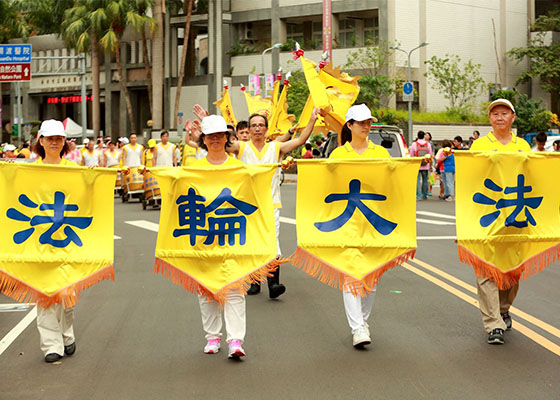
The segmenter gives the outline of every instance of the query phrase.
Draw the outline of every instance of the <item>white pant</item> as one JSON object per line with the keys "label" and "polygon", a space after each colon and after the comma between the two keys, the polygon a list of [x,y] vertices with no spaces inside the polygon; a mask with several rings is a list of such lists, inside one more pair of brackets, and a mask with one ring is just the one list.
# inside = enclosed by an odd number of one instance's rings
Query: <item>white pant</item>
{"label": "white pant", "polygon": [[[224,314],[227,336],[227,342],[236,339],[243,341],[246,331],[246,311],[245,296],[236,290],[230,290],[227,294],[227,298],[224,305]],[[199,295],[199,303],[201,312],[203,329],[206,333],[206,340],[221,338],[222,323],[221,308],[219,304],[213,300]]]}
{"label": "white pant", "polygon": [[275,225],[277,244],[277,257],[281,256],[281,252],[279,240],[280,224],[280,209],[276,208],[274,209]]}
{"label": "white pant", "polygon": [[353,334],[354,334],[358,331],[369,327],[367,321],[370,315],[373,306],[376,290],[376,285],[371,292],[364,297],[359,296],[354,296],[350,291],[344,290],[343,293],[343,298],[345,310],[348,322]]}
{"label": "white pant", "polygon": [[63,309],[62,304],[55,304],[47,308],[37,307],[37,326],[40,337],[40,346],[44,355],[54,353],[64,356],[64,346],[74,343],[75,339],[73,330],[74,308]]}

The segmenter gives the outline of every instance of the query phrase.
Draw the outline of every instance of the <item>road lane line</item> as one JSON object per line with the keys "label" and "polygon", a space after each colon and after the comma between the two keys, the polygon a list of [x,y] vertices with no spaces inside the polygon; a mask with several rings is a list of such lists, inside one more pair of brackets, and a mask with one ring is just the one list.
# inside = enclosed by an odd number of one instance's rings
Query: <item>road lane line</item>
{"label": "road lane line", "polygon": [[114,240],[122,239],[120,236],[114,235]]}
{"label": "road lane line", "polygon": [[450,219],[455,220],[456,218],[456,217],[452,215],[442,214],[426,211],[417,211],[417,214],[432,217],[437,217],[445,219]]}
{"label": "road lane line", "polygon": [[[433,266],[415,258],[412,261],[422,267],[438,275],[460,287],[478,296],[477,289],[473,286]],[[557,328],[513,306],[511,306],[509,311],[513,314],[521,318],[560,339],[560,329]]]}
{"label": "road lane line", "polygon": [[289,224],[296,225],[296,220],[291,218],[285,217],[280,216],[280,222],[283,222]]}
{"label": "road lane line", "polygon": [[[479,308],[478,301],[472,297],[464,293],[441,280],[407,263],[403,263],[402,266],[406,269],[433,283],[438,286],[477,308]],[[514,328],[516,330],[544,348],[560,357],[560,346],[546,338],[517,321],[516,320]]]}
{"label": "road lane line", "polygon": [[144,220],[135,220],[133,221],[125,221],[125,223],[148,230],[156,232],[158,232],[159,228],[159,224]]}
{"label": "road lane line", "polygon": [[0,355],[4,354],[3,353],[17,338],[35,319],[37,315],[37,307],[33,307],[33,309],[12,329],[5,337],[0,340]]}
{"label": "road lane line", "polygon": [[17,312],[26,311],[28,310],[36,304],[33,303],[14,303],[10,304],[0,304],[0,312]]}
{"label": "road lane line", "polygon": [[436,225],[455,225],[455,223],[453,222],[442,221],[419,218],[416,218],[417,223],[418,222]]}

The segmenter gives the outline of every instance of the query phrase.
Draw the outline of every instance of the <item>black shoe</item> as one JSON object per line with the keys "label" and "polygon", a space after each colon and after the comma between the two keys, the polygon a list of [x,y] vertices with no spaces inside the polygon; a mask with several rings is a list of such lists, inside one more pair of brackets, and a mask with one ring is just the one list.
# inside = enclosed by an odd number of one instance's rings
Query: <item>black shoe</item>
{"label": "black shoe", "polygon": [[501,314],[501,316],[506,325],[507,330],[510,331],[512,327],[512,320],[510,314],[509,316],[509,312],[504,312],[506,313]]}
{"label": "black shoe", "polygon": [[270,286],[269,287],[269,297],[272,299],[274,299],[285,293],[286,289],[286,287],[282,284],[275,284]]}
{"label": "black shoe", "polygon": [[497,328],[493,330],[488,334],[488,344],[497,344],[499,345],[504,344],[504,330],[499,328]]}
{"label": "black shoe", "polygon": [[66,355],[70,356],[74,354],[76,350],[76,347],[75,342],[69,345],[65,346],[64,347],[64,351]]}
{"label": "black shoe", "polygon": [[254,284],[252,283],[250,288],[247,292],[247,295],[255,295],[260,293],[260,285],[258,284]]}
{"label": "black shoe", "polygon": [[64,357],[56,353],[50,353],[45,356],[45,361],[48,363],[52,363],[58,361]]}

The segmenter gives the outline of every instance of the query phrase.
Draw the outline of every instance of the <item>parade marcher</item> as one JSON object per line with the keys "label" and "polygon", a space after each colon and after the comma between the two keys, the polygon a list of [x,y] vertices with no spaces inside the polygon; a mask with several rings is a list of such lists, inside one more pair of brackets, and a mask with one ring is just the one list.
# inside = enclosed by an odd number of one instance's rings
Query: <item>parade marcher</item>
{"label": "parade marcher", "polygon": [[[428,186],[429,188],[428,176],[430,169],[431,164],[427,162],[423,161],[420,167],[417,182],[417,200],[426,200],[428,196]],[[423,157],[428,154],[433,155],[433,151],[430,144],[424,139],[426,133],[420,130],[417,135],[417,140],[411,145],[410,149],[410,153],[411,157]]]}
{"label": "parade marcher", "polygon": [[71,139],[67,141],[69,146],[69,152],[63,157],[79,165],[81,165],[82,157],[82,152],[78,149],[77,148],[76,143],[74,139]]}
{"label": "parade marcher", "polygon": [[141,166],[143,163],[142,157],[143,155],[143,146],[137,143],[137,138],[136,134],[130,134],[130,143],[123,146],[123,149],[121,155],[123,167],[133,168]]}
{"label": "parade marcher", "polygon": [[[207,152],[207,156],[194,162],[192,166],[237,165],[242,165],[242,162],[226,154],[226,146],[231,144],[230,135],[223,117],[215,115],[210,115],[202,119],[202,134],[199,139],[199,146]],[[237,290],[231,288],[223,305],[228,347],[228,358],[239,358],[245,356],[245,351],[242,347],[246,330],[246,304],[244,294]],[[222,324],[221,307],[216,301],[199,295],[199,304],[201,312],[203,328],[206,333],[207,343],[203,351],[208,354],[216,354],[220,349]]]}
{"label": "parade marcher", "polygon": [[81,165],[84,166],[91,167],[102,166],[102,158],[101,160],[102,154],[96,149],[94,149],[94,144],[92,140],[89,140],[86,146],[85,151],[83,151],[82,156]]}
{"label": "parade marcher", "polygon": [[237,123],[236,130],[236,134],[238,138],[239,141],[248,142],[250,139],[249,126],[247,121],[240,121]]}
{"label": "parade marcher", "polygon": [[19,154],[23,154],[25,158],[30,158],[30,153],[31,155],[30,149],[30,145],[28,141],[25,141],[22,145],[22,147],[20,151],[19,150]]}
{"label": "parade marcher", "polygon": [[[317,114],[318,110],[314,110],[311,118],[308,124],[299,137],[287,141],[283,143],[276,141],[266,141],[268,126],[268,120],[266,116],[258,114],[254,114],[250,116],[248,121],[251,138],[251,142],[233,142],[226,150],[232,153],[240,160],[247,164],[262,164],[279,163],[284,155],[304,144],[312,133],[313,127],[317,119]],[[272,180],[272,192],[274,207],[274,211],[276,226],[277,248],[277,256],[281,257],[281,252],[279,240],[280,218],[281,199],[280,194],[280,181],[279,172],[277,171]],[[278,268],[268,280],[269,298],[276,298],[285,292],[286,288],[283,284],[280,284],[279,277],[280,272]],[[260,292],[260,285],[256,284],[252,284],[248,292],[249,296]]]}
{"label": "parade marcher", "polygon": [[156,148],[155,161],[155,166],[165,166],[169,167],[173,166],[177,166],[177,161],[175,153],[176,146],[169,142],[169,133],[165,130],[160,133],[161,142],[157,144]]}
{"label": "parade marcher", "polygon": [[[46,362],[50,363],[58,361],[65,355],[69,356],[74,354],[76,349],[75,339],[73,330],[74,312],[74,307],[64,309],[63,305],[59,303],[51,306],[47,308],[37,307],[37,325],[40,337],[40,345],[41,349],[44,354]],[[41,164],[62,165],[67,166],[76,164],[62,157],[70,150],[65,140],[66,136],[62,122],[54,120],[47,120],[42,123],[39,132],[39,139],[35,144],[34,151],[40,158],[35,162]]]}
{"label": "parade marcher", "polygon": [[[504,330],[511,330],[512,322],[509,310],[518,292],[519,284],[517,283],[507,290],[499,290],[496,282],[488,278],[477,277],[477,289],[480,309],[484,327],[488,335],[488,344],[504,344]],[[472,144],[470,151],[524,152],[531,150],[529,145],[524,139],[516,137],[511,131],[511,127],[516,117],[515,109],[511,102],[505,99],[497,99],[488,106],[489,119],[493,130],[486,136],[480,138]]]}
{"label": "parade marcher", "polygon": [[16,146],[15,146],[11,144],[6,144],[3,148],[3,158],[6,158],[11,159],[16,158],[15,149],[16,151]]}
{"label": "parade marcher", "polygon": [[103,154],[104,160],[104,166],[108,168],[117,168],[119,165],[120,152],[116,147],[115,142],[111,140],[111,141],[108,142],[108,147],[107,151]]}
{"label": "parade marcher", "polygon": [[187,120],[185,123],[185,144],[183,150],[181,165],[184,166],[192,165],[195,161],[200,159],[206,157],[207,153],[204,149],[200,148],[197,142],[198,138],[197,134],[201,134],[200,125],[198,121],[193,121]]}
{"label": "parade marcher", "polygon": [[[365,104],[350,107],[346,115],[346,121],[341,133],[341,146],[335,149],[329,156],[330,159],[355,159],[386,158],[390,157],[389,152],[383,147],[375,144],[368,139],[370,129],[373,118],[369,109]],[[376,286],[364,297],[352,294],[349,288],[345,288],[343,292],[343,300],[346,314],[353,338],[353,346],[359,348],[371,343],[371,337],[369,329],[368,320],[373,306],[376,290]]]}
{"label": "parade marcher", "polygon": [[144,152],[143,158],[144,162],[145,167],[151,167],[156,166],[157,150],[157,145],[155,139],[149,139],[147,143],[148,147]]}

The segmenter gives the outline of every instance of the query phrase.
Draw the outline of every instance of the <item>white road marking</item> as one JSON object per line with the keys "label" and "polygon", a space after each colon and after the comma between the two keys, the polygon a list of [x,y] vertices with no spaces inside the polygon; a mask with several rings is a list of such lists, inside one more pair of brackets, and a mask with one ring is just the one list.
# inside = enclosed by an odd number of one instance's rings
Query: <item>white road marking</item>
{"label": "white road marking", "polygon": [[25,304],[17,303],[13,303],[11,304],[0,304],[0,312],[16,312],[27,311],[27,310],[35,305],[34,303],[23,303]]}
{"label": "white road marking", "polygon": [[430,224],[437,225],[455,225],[455,223],[454,222],[450,222],[434,220],[420,218],[416,218],[416,220],[417,222]]}
{"label": "white road marking", "polygon": [[159,224],[144,220],[137,220],[133,221],[125,221],[125,223],[141,228],[152,231],[157,232],[158,232],[159,228]]}
{"label": "white road marking", "polygon": [[444,214],[435,213],[427,211],[417,211],[417,214],[432,217],[437,217],[445,219],[450,219],[455,220],[456,218],[455,216]]}
{"label": "white road marking", "polygon": [[291,218],[285,217],[280,216],[280,222],[282,222],[293,225],[296,225],[296,220]]}
{"label": "white road marking", "polygon": [[417,240],[455,240],[456,238],[456,236],[417,236]]}
{"label": "white road marking", "polygon": [[122,239],[120,236],[114,235],[114,240]]}
{"label": "white road marking", "polygon": [[37,315],[37,307],[33,307],[33,309],[12,329],[5,337],[0,340],[0,356],[17,338],[35,319]]}

